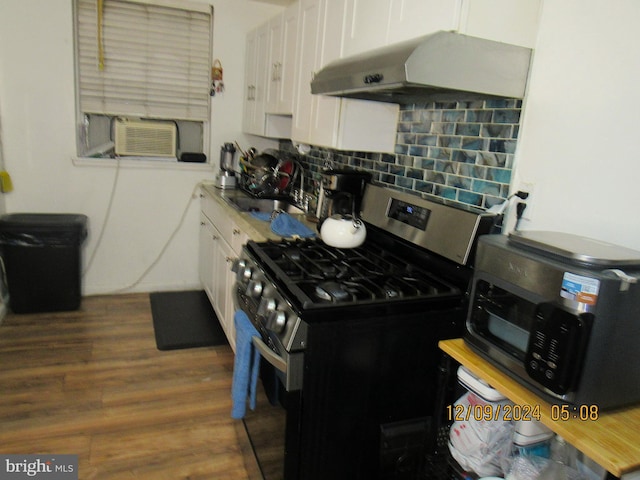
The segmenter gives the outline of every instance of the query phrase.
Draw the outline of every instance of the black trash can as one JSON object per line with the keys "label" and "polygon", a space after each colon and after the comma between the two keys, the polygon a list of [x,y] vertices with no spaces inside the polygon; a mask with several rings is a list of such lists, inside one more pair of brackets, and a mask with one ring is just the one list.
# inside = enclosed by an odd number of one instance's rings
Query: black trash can
{"label": "black trash can", "polygon": [[81,301],[81,246],[87,235],[87,216],[79,214],[58,214],[20,213],[0,216],[0,246],[5,267],[9,294],[9,306],[14,313],[48,312],[74,310],[79,308]]}

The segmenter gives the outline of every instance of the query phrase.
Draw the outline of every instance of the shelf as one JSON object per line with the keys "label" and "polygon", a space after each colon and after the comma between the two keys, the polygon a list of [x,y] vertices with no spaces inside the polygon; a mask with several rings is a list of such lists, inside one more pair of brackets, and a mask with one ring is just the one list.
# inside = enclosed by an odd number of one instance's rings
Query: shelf
{"label": "shelf", "polygon": [[575,447],[615,476],[620,477],[625,474],[640,470],[640,444],[639,440],[640,424],[640,406],[614,410],[599,413],[597,421],[588,420],[570,419],[566,421],[554,421],[551,415],[552,405],[527,389],[479,356],[466,345],[463,339],[440,341],[440,349],[499,391],[517,405],[540,406],[540,421]]}

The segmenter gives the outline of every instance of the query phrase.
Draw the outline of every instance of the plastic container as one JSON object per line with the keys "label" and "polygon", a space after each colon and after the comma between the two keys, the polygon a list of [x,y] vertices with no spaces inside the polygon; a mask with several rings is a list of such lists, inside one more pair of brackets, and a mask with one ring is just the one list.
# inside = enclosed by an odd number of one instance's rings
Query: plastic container
{"label": "plastic container", "polygon": [[79,308],[81,301],[81,246],[87,235],[87,216],[78,214],[55,214],[21,213],[4,215],[0,219],[0,242],[9,292],[9,306],[14,313],[24,313],[75,310]]}

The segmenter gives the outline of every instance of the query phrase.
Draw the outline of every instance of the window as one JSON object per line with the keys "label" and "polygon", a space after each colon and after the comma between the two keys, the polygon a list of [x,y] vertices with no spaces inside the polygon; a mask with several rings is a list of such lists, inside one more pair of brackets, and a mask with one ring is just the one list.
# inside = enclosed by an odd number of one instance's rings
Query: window
{"label": "window", "polygon": [[102,157],[123,156],[165,158],[175,159],[185,152],[202,153],[208,146],[208,126],[210,118],[210,79],[211,65],[212,7],[207,4],[165,0],[74,0],[75,24],[78,132],[78,155]]}

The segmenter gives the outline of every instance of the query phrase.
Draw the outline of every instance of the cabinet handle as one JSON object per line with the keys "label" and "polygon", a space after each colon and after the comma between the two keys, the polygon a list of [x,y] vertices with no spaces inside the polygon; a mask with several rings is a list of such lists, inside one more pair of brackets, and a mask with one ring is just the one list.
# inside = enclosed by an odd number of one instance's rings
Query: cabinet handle
{"label": "cabinet handle", "polygon": [[233,229],[233,235],[238,235],[242,232],[238,229]]}
{"label": "cabinet handle", "polygon": [[212,240],[217,240],[220,238],[216,235],[212,235]]}
{"label": "cabinet handle", "polygon": [[201,221],[200,224],[201,226],[205,226],[205,222]]}
{"label": "cabinet handle", "polygon": [[231,263],[233,260],[233,258],[231,257],[225,257],[226,264],[227,263]]}

